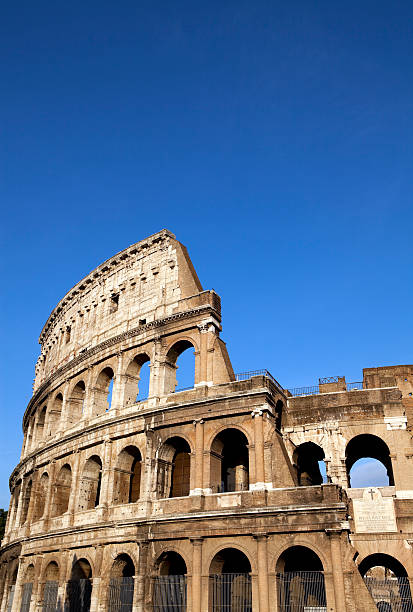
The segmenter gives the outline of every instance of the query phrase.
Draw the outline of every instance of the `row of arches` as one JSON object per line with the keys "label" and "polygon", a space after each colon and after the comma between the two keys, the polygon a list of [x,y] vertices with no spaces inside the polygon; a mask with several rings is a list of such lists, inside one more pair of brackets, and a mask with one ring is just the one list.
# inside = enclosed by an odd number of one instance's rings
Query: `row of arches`
{"label": "row of arches", "polygon": [[[311,548],[300,545],[287,548],[279,557],[274,568],[277,604],[279,612],[301,612],[312,609],[317,610],[327,609],[327,600],[324,569],[321,559]],[[235,547],[225,547],[216,553],[209,565],[208,608],[211,612],[250,612],[254,609],[251,579],[251,563],[246,553]],[[360,564],[358,569],[377,607],[380,612],[412,612],[413,607],[409,580],[405,569],[399,561],[389,555],[380,553],[368,556]],[[93,573],[91,563],[85,558],[74,558],[67,584],[62,585],[59,565],[55,560],[49,563],[39,581],[40,587],[37,598],[45,611],[63,609],[79,612],[89,612],[93,590]],[[156,560],[151,572],[150,595],[153,610],[159,612],[184,612],[187,608],[187,565],[182,555],[173,550],[166,550]],[[145,575],[140,576],[134,561],[128,553],[120,553],[115,558],[105,580],[105,593],[99,592],[100,599],[106,601],[106,609],[110,612],[131,612],[137,600]],[[34,565],[29,565],[23,576],[20,612],[29,612],[36,580]],[[8,607],[11,607],[17,573],[9,586]]]}
{"label": "row of arches", "polygon": [[[386,443],[376,435],[368,434],[360,434],[351,439],[346,446],[345,455],[345,463],[347,478],[348,487],[385,486],[394,486],[394,478],[390,451]],[[329,480],[326,467],[324,450],[313,442],[309,441],[303,443],[296,447],[293,453],[293,462],[297,471],[298,484],[302,486],[318,485]],[[363,470],[362,466],[368,464],[368,470]]]}
{"label": "row of arches", "polygon": [[[113,396],[117,394],[123,406],[132,405],[147,398],[151,393],[151,357],[146,353],[140,353],[132,357],[115,380],[115,364],[111,362],[99,370],[91,381],[81,377],[72,386],[68,391],[66,399],[61,391],[48,398],[40,407],[29,423],[27,433],[25,451],[30,452],[33,448],[54,436],[57,431],[67,429],[77,424],[79,420],[86,416],[94,417],[107,412],[111,409]],[[194,386],[195,361],[194,352],[194,345],[187,340],[179,340],[169,350],[165,359],[165,386],[164,393],[170,393],[183,388],[190,388]]]}
{"label": "row of arches", "polygon": [[[48,471],[44,471],[40,476],[34,489],[33,479],[29,478],[22,491],[21,480],[16,486],[12,496],[9,529],[25,524],[30,517],[30,523],[45,518],[47,501],[50,497],[50,506],[46,518],[60,516],[68,511],[71,496],[75,495],[77,501],[71,510],[79,512],[96,508],[102,503],[103,464],[101,458],[97,453],[88,457],[79,471],[79,478],[74,483],[72,466],[69,462],[62,465],[51,483]],[[249,489],[249,446],[247,438],[243,432],[235,428],[228,428],[218,433],[213,440],[210,449],[210,491],[215,492],[229,492]],[[193,450],[186,439],[177,435],[166,440],[156,453],[156,498],[184,497],[190,494],[191,473],[194,469]],[[105,501],[112,505],[135,503],[142,497],[142,479],[143,459],[140,449],[136,446],[129,444],[121,450],[113,464],[113,470],[106,470],[106,487],[111,490]],[[32,497],[33,507],[29,518],[29,510]],[[20,515],[18,513],[19,502],[21,504]]]}

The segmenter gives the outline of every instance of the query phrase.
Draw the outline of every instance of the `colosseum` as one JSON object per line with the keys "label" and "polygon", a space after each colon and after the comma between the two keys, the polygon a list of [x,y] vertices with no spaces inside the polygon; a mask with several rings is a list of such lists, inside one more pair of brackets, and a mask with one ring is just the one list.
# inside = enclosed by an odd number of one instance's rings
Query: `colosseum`
{"label": "colosseum", "polygon": [[[40,335],[41,353],[36,365],[34,391],[23,418],[24,442],[20,461],[10,477],[11,503],[0,554],[0,612],[68,611],[243,612],[412,612],[413,554],[413,365],[365,368],[360,382],[346,382],[344,377],[321,379],[315,388],[285,389],[266,369],[235,374],[221,332],[220,297],[212,290],[203,290],[185,247],[166,229],[109,258],[71,289],[52,311]],[[351,486],[353,464],[369,457],[384,469],[385,481],[367,486]],[[194,360],[193,385],[180,390],[177,375],[182,352],[189,350]],[[147,393],[143,388],[143,372],[150,372]]]}

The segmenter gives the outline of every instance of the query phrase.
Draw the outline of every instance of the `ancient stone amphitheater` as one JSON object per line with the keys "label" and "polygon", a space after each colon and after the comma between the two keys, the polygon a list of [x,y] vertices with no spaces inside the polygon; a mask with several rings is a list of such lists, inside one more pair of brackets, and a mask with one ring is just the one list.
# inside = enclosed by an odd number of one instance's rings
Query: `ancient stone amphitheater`
{"label": "ancient stone amphitheater", "polygon": [[[321,379],[315,388],[285,390],[266,370],[235,375],[221,333],[220,297],[212,290],[203,290],[186,250],[169,231],[164,230],[111,257],[72,288],[52,312],[41,333],[34,392],[23,418],[24,440],[21,460],[10,477],[11,503],[0,559],[0,599],[2,612],[56,611],[206,611],[372,612],[377,611],[412,612],[411,583],[413,576],[413,365],[364,369],[362,382],[348,383],[341,377]],[[385,470],[387,481],[376,486],[351,487],[351,469],[362,458],[376,459]],[[182,352],[194,352],[194,372],[192,388],[180,390],[175,384]],[[144,398],[141,374],[150,365],[149,393]]]}

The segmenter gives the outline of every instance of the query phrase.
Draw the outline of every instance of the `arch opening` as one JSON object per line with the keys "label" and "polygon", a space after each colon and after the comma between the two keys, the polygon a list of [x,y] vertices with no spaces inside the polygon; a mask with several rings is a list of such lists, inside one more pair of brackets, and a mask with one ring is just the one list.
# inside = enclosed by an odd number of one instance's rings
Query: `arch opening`
{"label": "arch opening", "polygon": [[133,562],[129,555],[125,554],[120,554],[115,560],[111,568],[108,595],[108,612],[132,612],[133,604],[134,585],[135,567]]}
{"label": "arch opening", "polygon": [[53,498],[51,516],[56,517],[65,513],[68,509],[72,479],[72,472],[69,464],[65,464],[60,470],[56,481],[54,494]]}
{"label": "arch opening", "polygon": [[43,612],[53,612],[57,609],[58,603],[57,601],[58,597],[59,575],[59,568],[58,564],[54,560],[48,564],[44,576],[44,583],[42,600],[43,602]]}
{"label": "arch opening", "polygon": [[182,437],[174,437],[168,439],[162,446],[159,452],[158,461],[157,488],[158,496],[162,498],[169,497],[179,497],[188,496],[190,491],[191,450],[188,443]]}
{"label": "arch opening", "polygon": [[22,587],[21,600],[20,612],[29,612],[31,602],[34,580],[34,567],[31,563],[26,570],[24,578]]}
{"label": "arch opening", "polygon": [[318,445],[312,442],[306,442],[301,444],[295,449],[293,459],[295,466],[296,464],[298,482],[299,486],[311,486],[323,484],[327,481],[324,450]]}
{"label": "arch opening", "polygon": [[322,608],[326,607],[326,597],[323,566],[321,560],[315,552],[304,546],[293,546],[284,551],[278,560],[276,568],[277,600],[278,599],[279,610],[304,610],[307,608]]}
{"label": "arch opening", "polygon": [[[349,487],[359,486],[363,487],[370,486],[394,486],[394,481],[393,472],[389,449],[386,443],[380,438],[374,435],[368,434],[361,434],[350,440],[346,448],[346,467],[348,483]],[[360,462],[358,460],[369,460]]]}
{"label": "arch opening", "polygon": [[234,548],[227,548],[218,552],[211,561],[209,582],[210,598],[212,602],[212,609],[217,612],[224,612],[227,610],[240,610],[247,612],[252,611],[251,567],[248,557],[242,552]]}
{"label": "arch opening", "polygon": [[59,427],[62,412],[63,400],[63,395],[60,393],[58,393],[52,403],[50,408],[48,412],[47,427],[47,437],[51,437],[55,435]]}
{"label": "arch opening", "polygon": [[39,416],[38,414],[38,418],[36,426],[36,442],[38,443],[42,441],[45,435],[46,413],[47,415],[47,406],[44,406],[41,410]]}
{"label": "arch opening", "polygon": [[210,461],[210,478],[211,488],[213,493],[224,492],[230,492],[248,490],[249,486],[249,460],[248,441],[246,437],[240,430],[233,428],[229,428],[217,434],[211,446]]}
{"label": "arch opening", "polygon": [[100,373],[97,379],[94,391],[94,395],[93,416],[98,416],[107,412],[110,410],[112,403],[114,377],[114,373],[112,367],[105,367]]}
{"label": "arch opening", "polygon": [[155,565],[155,571],[157,574],[154,580],[153,605],[153,609],[159,612],[167,612],[167,610],[173,610],[177,612],[183,612],[186,610],[187,596],[187,566],[182,556],[173,551],[165,551],[158,559]]}
{"label": "arch opening", "polygon": [[115,468],[113,502],[115,505],[119,504],[134,503],[138,501],[140,497],[142,458],[141,454],[138,448],[130,445],[123,449],[120,453]]}
{"label": "arch opening", "polygon": [[408,576],[404,567],[398,560],[391,556],[383,553],[377,553],[367,556],[359,565],[359,571],[378,609],[384,612],[413,612],[413,605],[411,591]]}
{"label": "arch opening", "polygon": [[150,383],[150,359],[148,355],[143,353],[136,356],[130,363],[126,371],[125,382],[125,405],[132,405],[149,397]]}
{"label": "arch opening", "polygon": [[78,510],[89,510],[99,506],[101,488],[102,464],[100,457],[96,455],[94,455],[87,460],[84,466],[80,482],[78,505]]}
{"label": "arch opening", "polygon": [[67,414],[67,426],[69,427],[77,424],[84,414],[85,404],[86,389],[85,384],[83,380],[77,382],[77,383],[73,389],[69,398],[69,404]]}
{"label": "arch opening", "polygon": [[174,392],[193,388],[195,381],[195,348],[192,343],[187,340],[180,340],[173,345],[169,350],[166,357],[165,368],[164,390],[166,394]]}
{"label": "arch opening", "polygon": [[45,504],[49,483],[49,476],[45,471],[42,475],[39,481],[38,488],[38,493],[36,497],[36,502],[33,514],[33,521],[39,520],[43,517],[45,509]]}
{"label": "arch opening", "polygon": [[30,479],[27,483],[24,490],[24,494],[22,500],[22,506],[20,518],[20,525],[24,525],[26,522],[28,517],[28,513],[30,502],[32,490],[32,480]]}
{"label": "arch opening", "polygon": [[92,570],[90,564],[87,560],[82,558],[83,559],[76,560],[72,567],[71,576],[67,586],[67,607],[70,612],[89,612],[90,608],[92,588]]}

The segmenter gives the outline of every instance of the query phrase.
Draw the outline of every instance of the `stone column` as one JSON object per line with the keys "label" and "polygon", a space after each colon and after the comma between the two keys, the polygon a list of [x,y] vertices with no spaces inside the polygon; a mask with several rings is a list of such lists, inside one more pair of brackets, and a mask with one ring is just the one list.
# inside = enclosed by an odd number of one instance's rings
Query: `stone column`
{"label": "stone column", "polygon": [[138,542],[139,550],[138,569],[137,567],[134,584],[134,591],[133,608],[134,612],[144,612],[145,608],[145,601],[146,585],[148,580],[147,563],[147,558],[149,545],[148,541],[143,540],[143,541]]}
{"label": "stone column", "polygon": [[22,510],[23,494],[24,494],[26,485],[25,480],[25,476],[22,477],[22,478],[20,491],[17,506],[17,511],[15,515],[14,528],[14,530],[18,529],[18,528],[20,524],[20,519]]}
{"label": "stone column", "polygon": [[252,413],[252,417],[254,418],[254,431],[255,463],[255,480],[254,489],[265,489],[265,478],[264,455],[264,447],[263,424],[263,410],[257,410]]}
{"label": "stone column", "polygon": [[267,541],[268,537],[267,534],[261,534],[254,536],[257,542],[258,577],[259,595],[259,612],[269,612],[269,600],[268,577]]}
{"label": "stone column", "polygon": [[161,376],[160,359],[162,348],[161,340],[159,337],[154,339],[153,360],[150,365],[150,375],[149,394],[149,398],[158,398],[161,394]]}
{"label": "stone column", "polygon": [[90,608],[90,612],[97,612],[99,605],[100,596],[104,597],[104,593],[100,593],[102,581],[101,577],[101,573],[103,554],[104,549],[103,545],[99,545],[95,547],[94,572],[92,580],[92,590]]}
{"label": "stone column", "polygon": [[202,550],[203,538],[196,538],[191,540],[193,546],[192,559],[192,612],[202,612],[201,606],[202,590],[201,586],[202,576]]}
{"label": "stone column", "polygon": [[208,347],[208,323],[204,323],[198,325],[200,341],[200,352],[199,358],[200,362],[199,367],[199,379],[195,384],[201,385],[205,385],[208,381],[207,377],[208,371],[208,361],[208,355],[207,351]]}
{"label": "stone column", "polygon": [[120,410],[123,406],[123,400],[125,381],[125,377],[123,376],[124,358],[122,353],[117,353],[117,363],[116,368],[114,373],[113,384],[112,399],[111,406],[111,410]]}
{"label": "stone column", "polygon": [[345,589],[344,585],[342,561],[341,544],[341,531],[327,530],[327,533],[330,539],[332,566],[333,579],[336,608],[336,612],[346,612],[345,595]]}
{"label": "stone column", "polygon": [[65,431],[67,424],[67,412],[70,406],[69,398],[70,382],[66,379],[63,390],[63,395],[62,410],[61,415],[57,429],[58,432]]}
{"label": "stone column", "polygon": [[203,463],[204,455],[204,419],[199,419],[194,421],[195,429],[195,471],[193,480],[194,488],[191,492],[192,495],[201,495],[203,492],[203,473],[204,467]]}
{"label": "stone column", "polygon": [[46,530],[50,518],[52,501],[54,488],[56,465],[54,460],[49,465],[48,472],[49,478],[44,509],[42,518],[45,520],[44,529]]}
{"label": "stone column", "polygon": [[73,469],[72,474],[72,478],[70,494],[68,508],[68,513],[70,517],[70,523],[72,526],[74,519],[74,515],[76,511],[77,507],[77,503],[79,490],[79,485],[78,478],[80,459],[80,452],[77,450],[75,453]]}
{"label": "stone column", "polygon": [[37,467],[32,476],[32,483],[31,494],[29,502],[26,520],[26,531],[28,535],[30,532],[30,526],[32,522],[32,518],[37,500],[37,496],[38,492],[37,489],[39,481],[39,471]]}
{"label": "stone column", "polygon": [[103,463],[102,468],[101,489],[100,494],[99,505],[108,508],[111,501],[109,498],[110,497],[110,493],[113,489],[113,483],[111,483],[111,475],[113,471],[111,467],[111,460],[112,440],[108,438],[104,440]]}

